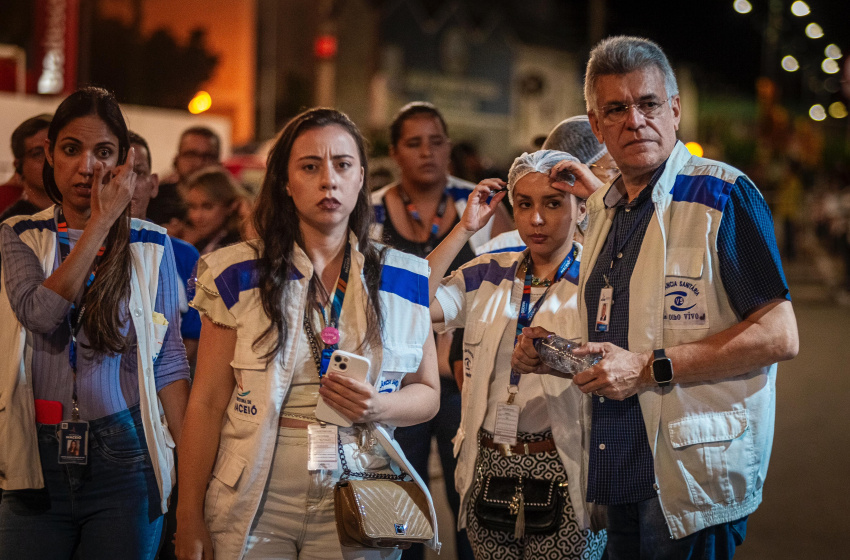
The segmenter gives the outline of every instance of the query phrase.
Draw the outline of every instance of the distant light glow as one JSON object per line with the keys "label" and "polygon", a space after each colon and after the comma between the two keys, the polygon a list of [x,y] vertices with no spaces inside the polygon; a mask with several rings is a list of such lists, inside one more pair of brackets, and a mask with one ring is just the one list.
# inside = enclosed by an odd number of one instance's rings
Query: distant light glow
{"label": "distant light glow", "polygon": [[805,32],[808,37],[812,39],[818,39],[824,36],[824,33],[820,25],[816,23],[811,23],[806,26]]}
{"label": "distant light glow", "polygon": [[211,97],[209,93],[205,91],[199,91],[189,103],[188,108],[189,112],[193,114],[199,114],[211,108]]}
{"label": "distant light glow", "polygon": [[842,51],[838,46],[834,44],[829,44],[825,49],[824,54],[829,58],[838,60],[838,59],[842,58]]}
{"label": "distant light glow", "polygon": [[810,9],[808,5],[804,2],[800,0],[796,0],[791,6],[791,11],[795,16],[802,17],[807,15],[810,13]]}
{"label": "distant light glow", "polygon": [[846,105],[840,101],[836,101],[829,106],[829,115],[834,118],[839,119],[848,117],[848,111]]}
{"label": "distant light glow", "polygon": [[809,113],[810,118],[816,121],[822,121],[826,119],[826,111],[824,107],[820,104],[815,104],[810,108]]}
{"label": "distant light glow", "polygon": [[782,59],[781,64],[783,69],[789,72],[793,72],[797,71],[800,67],[798,62],[796,58],[790,55],[787,55]]}
{"label": "distant light glow", "polygon": [[321,35],[316,38],[314,44],[314,53],[316,57],[322,60],[328,60],[333,58],[336,56],[338,49],[338,42],[336,36],[327,34]]}
{"label": "distant light glow", "polygon": [[733,7],[735,11],[741,14],[746,14],[752,11],[752,4],[747,0],[734,0]]}
{"label": "distant light glow", "polygon": [[704,153],[703,147],[697,142],[692,141],[686,143],[685,146],[691,154],[697,157],[702,157]]}
{"label": "distant light glow", "polygon": [[828,74],[835,74],[841,70],[837,61],[831,58],[826,58],[822,63],[821,67],[824,72]]}

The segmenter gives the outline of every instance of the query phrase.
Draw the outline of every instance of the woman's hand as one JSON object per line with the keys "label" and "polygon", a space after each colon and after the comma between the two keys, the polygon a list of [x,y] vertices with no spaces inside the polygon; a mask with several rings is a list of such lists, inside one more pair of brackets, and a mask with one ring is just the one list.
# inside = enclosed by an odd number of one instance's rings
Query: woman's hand
{"label": "woman's hand", "polygon": [[91,222],[111,226],[124,211],[131,201],[135,188],[137,174],[133,171],[135,160],[135,149],[131,147],[128,153],[126,161],[123,165],[119,166],[111,173],[105,172],[102,162],[97,162],[94,167],[91,194]]}
{"label": "woman's hand", "polygon": [[[582,163],[569,160],[562,160],[555,165],[550,171],[549,176],[552,181],[552,187],[563,192],[574,195],[581,199],[587,199],[597,190],[605,184],[593,174],[589,167]],[[564,180],[563,174],[571,173],[576,180],[572,185]]]}
{"label": "woman's hand", "polygon": [[319,393],[326,403],[350,420],[355,423],[363,423],[375,421],[380,421],[385,410],[382,397],[375,387],[370,384],[356,380],[346,376],[331,372],[324,376]]}
{"label": "woman's hand", "polygon": [[546,366],[541,360],[533,344],[534,339],[548,336],[553,333],[541,327],[525,327],[519,337],[511,359],[511,365],[512,369],[522,374],[536,373],[537,374],[547,374],[562,377],[568,377],[563,373]]}
{"label": "woman's hand", "polygon": [[[497,209],[501,201],[507,194],[505,182],[497,178],[482,180],[468,197],[468,202],[459,225],[469,233],[475,233],[487,224]],[[486,201],[490,198],[489,205]]]}
{"label": "woman's hand", "polygon": [[214,554],[212,542],[209,532],[204,521],[203,516],[193,516],[193,519],[187,520],[182,518],[178,520],[178,525],[175,537],[175,551],[176,557],[180,560],[214,560]]}

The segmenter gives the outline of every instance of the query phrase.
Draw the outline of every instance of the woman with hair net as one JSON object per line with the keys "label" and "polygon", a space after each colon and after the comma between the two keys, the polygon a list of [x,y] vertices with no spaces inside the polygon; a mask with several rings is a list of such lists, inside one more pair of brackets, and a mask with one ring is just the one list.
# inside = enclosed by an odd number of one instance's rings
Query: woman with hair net
{"label": "woman with hair net", "polygon": [[[563,120],[550,132],[542,147],[543,150],[559,150],[573,155],[577,160],[563,160],[549,172],[554,179],[561,173],[571,173],[575,179],[572,185],[567,186],[555,181],[555,188],[561,188],[585,199],[601,187],[619,175],[619,170],[604,144],[599,142],[592,130],[587,115],[578,115]],[[491,252],[512,251],[519,251],[526,248],[517,230],[512,230],[499,235],[475,249],[478,255]]]}
{"label": "woman with hair net", "polygon": [[[458,461],[455,480],[461,499],[459,529],[466,527],[476,558],[525,558],[601,558],[607,537],[593,522],[596,517],[585,500],[580,417],[583,395],[570,381],[552,376],[520,376],[511,369],[511,355],[522,328],[539,325],[569,336],[580,334],[577,306],[577,279],[582,248],[574,239],[577,226],[585,217],[585,201],[565,192],[563,183],[574,184],[577,177],[566,170],[580,160],[565,152],[543,150],[518,157],[511,167],[507,184],[498,179],[486,179],[477,185],[457,226],[428,257],[431,268],[429,283],[431,317],[437,331],[465,327],[463,346],[463,415],[454,445]],[[524,250],[484,254],[443,278],[454,257],[472,235],[488,222],[506,193],[515,208],[515,220]],[[555,522],[540,524],[539,502],[550,504]]]}

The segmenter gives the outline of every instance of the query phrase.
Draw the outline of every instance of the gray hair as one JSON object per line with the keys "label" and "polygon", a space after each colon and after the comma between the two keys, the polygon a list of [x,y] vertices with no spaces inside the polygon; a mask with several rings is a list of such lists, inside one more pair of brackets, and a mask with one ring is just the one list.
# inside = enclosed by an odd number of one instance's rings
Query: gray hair
{"label": "gray hair", "polygon": [[579,162],[579,160],[570,154],[565,152],[553,150],[541,150],[531,153],[524,153],[520,156],[516,158],[509,171],[508,176],[508,186],[507,186],[509,201],[513,205],[513,193],[517,182],[526,175],[532,172],[536,172],[548,175],[552,168],[558,163],[564,160]]}
{"label": "gray hair", "polygon": [[574,155],[582,164],[589,165],[595,163],[608,152],[606,145],[599,142],[593,132],[587,115],[580,115],[566,119],[560,123],[551,131],[543,144],[542,149],[549,150],[559,150]]}
{"label": "gray hair", "polygon": [[588,112],[596,110],[596,89],[598,78],[603,75],[619,75],[626,74],[653,66],[659,69],[664,77],[666,95],[671,97],[679,92],[675,75],[666,56],[658,44],[645,38],[630,36],[616,36],[604,39],[595,46],[591,52],[586,69],[584,92]]}

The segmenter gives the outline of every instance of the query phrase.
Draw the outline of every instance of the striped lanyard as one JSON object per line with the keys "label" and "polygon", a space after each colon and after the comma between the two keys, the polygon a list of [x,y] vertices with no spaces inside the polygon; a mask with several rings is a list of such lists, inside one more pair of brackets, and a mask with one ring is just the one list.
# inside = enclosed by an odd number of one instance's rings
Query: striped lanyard
{"label": "striped lanyard", "polygon": [[[444,191],[432,221],[427,242],[426,243],[425,252],[429,253],[435,248],[439,230],[448,205],[449,197],[448,193]],[[399,194],[407,212],[412,219],[422,227],[424,227],[420,214],[417,208],[403,188],[399,184],[398,189]]]}
{"label": "striped lanyard", "polygon": [[[551,287],[563,278],[577,257],[578,247],[574,245],[571,251],[567,255],[559,266],[553,281],[532,307],[530,301],[533,273],[533,264],[530,252],[524,260],[525,272],[525,277],[519,315],[517,322],[514,344],[514,348],[523,329],[530,326],[534,317],[541,307]],[[510,375],[508,404],[512,404],[518,389],[521,374],[512,369]]]}
{"label": "striped lanyard", "polygon": [[[95,258],[94,265],[90,274],[87,279],[81,300],[82,304],[78,311],[75,302],[72,301],[68,320],[71,336],[69,347],[69,364],[71,368],[73,377],[72,406],[72,420],[79,421],[79,413],[77,393],[77,335],[82,325],[82,321],[86,308],[85,303],[85,297],[96,276],[97,270],[105,251],[105,246],[101,246]],[[60,205],[57,214],[57,233],[60,261],[60,265],[66,260],[71,251],[67,221]]]}
{"label": "striped lanyard", "polygon": [[[320,338],[325,346],[322,350],[320,359],[317,364],[320,380],[327,371],[333,352],[338,349],[338,344],[340,339],[339,322],[348,282],[351,265],[351,244],[349,239],[346,245],[344,258],[330,310],[329,318],[324,307],[320,308],[325,325],[320,334]],[[314,341],[315,336],[308,333]],[[318,357],[314,354],[314,360]],[[305,314],[305,324],[307,318]]]}

